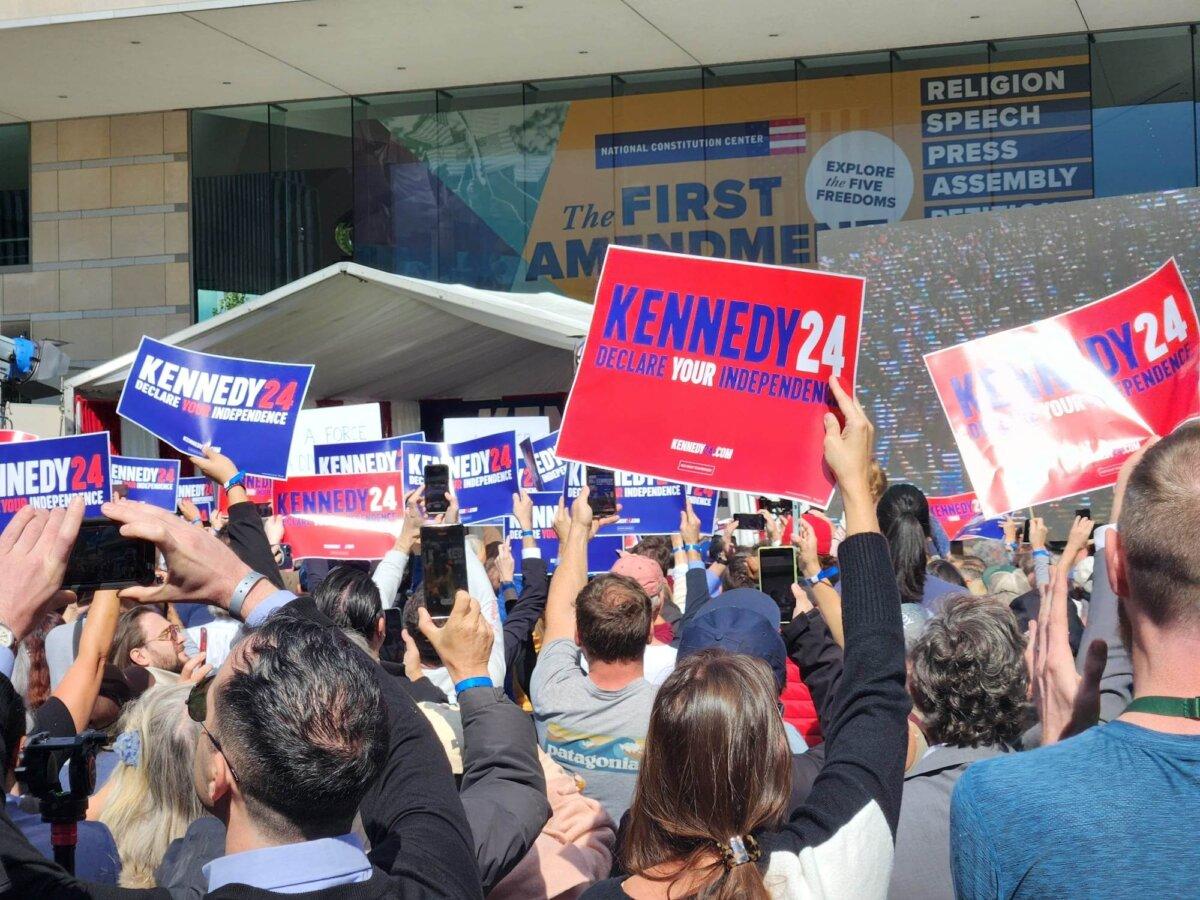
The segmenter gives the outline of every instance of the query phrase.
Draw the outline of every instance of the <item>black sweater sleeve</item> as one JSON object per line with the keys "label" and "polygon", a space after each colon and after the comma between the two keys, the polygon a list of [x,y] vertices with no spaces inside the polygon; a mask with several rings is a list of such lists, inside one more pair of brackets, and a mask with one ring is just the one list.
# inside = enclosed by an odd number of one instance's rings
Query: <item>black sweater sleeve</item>
{"label": "black sweater sleeve", "polygon": [[544,773],[537,754],[537,741],[532,719],[504,696],[502,690],[481,688],[467,691],[458,696],[463,726],[463,774],[460,787],[460,795],[474,837],[475,853],[486,895],[525,856],[550,816]]}
{"label": "black sweater sleeve", "polygon": [[247,501],[229,505],[227,531],[231,548],[239,558],[254,571],[267,577],[277,588],[284,589],[285,587],[265,532],[261,518],[254,503]]}
{"label": "black sweater sleeve", "polygon": [[905,664],[900,599],[886,540],[876,532],[850,536],[838,549],[842,575],[845,648],[843,675],[831,701],[830,722],[826,731],[827,759],[809,797],[781,832],[770,836],[772,848],[794,853],[814,847],[814,861],[833,870],[863,856],[868,849],[885,871],[889,870],[900,806],[907,739],[906,717],[911,706],[905,688]]}
{"label": "black sweater sleeve", "polygon": [[823,734],[832,728],[833,701],[843,673],[843,655],[819,611],[814,609],[784,627],[783,634],[790,659],[796,664],[813,700]]}
{"label": "black sweater sleeve", "polygon": [[522,559],[523,588],[520,595],[509,612],[503,628],[506,670],[512,672],[518,652],[530,638],[538,620],[542,617],[547,602],[549,582],[546,563],[543,559],[536,557]]}
{"label": "black sweater sleeve", "polygon": [[685,577],[686,591],[685,610],[682,617],[674,627],[674,639],[671,645],[678,647],[683,630],[691,620],[711,599],[707,578],[707,570],[702,567],[694,567],[689,566]]}

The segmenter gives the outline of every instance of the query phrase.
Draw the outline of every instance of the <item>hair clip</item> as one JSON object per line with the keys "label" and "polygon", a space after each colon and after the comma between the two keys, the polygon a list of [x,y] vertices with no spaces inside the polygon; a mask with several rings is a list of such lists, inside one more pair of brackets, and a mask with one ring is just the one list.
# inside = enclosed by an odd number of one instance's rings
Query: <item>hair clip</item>
{"label": "hair clip", "polygon": [[131,767],[136,767],[140,764],[141,746],[140,735],[137,731],[131,730],[120,733],[113,744],[113,750],[125,765]]}
{"label": "hair clip", "polygon": [[737,866],[759,860],[761,852],[756,840],[752,835],[730,837],[725,844],[717,844],[721,850],[726,868],[731,869]]}

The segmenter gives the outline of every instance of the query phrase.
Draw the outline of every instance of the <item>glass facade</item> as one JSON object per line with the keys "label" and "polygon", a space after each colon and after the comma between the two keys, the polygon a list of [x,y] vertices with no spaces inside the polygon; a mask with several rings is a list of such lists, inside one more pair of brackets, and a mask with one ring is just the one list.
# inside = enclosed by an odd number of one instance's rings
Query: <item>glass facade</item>
{"label": "glass facade", "polygon": [[200,318],[343,258],[400,274],[503,290],[552,291],[589,299],[609,243],[793,265],[815,265],[822,233],[834,229],[1197,185],[1198,45],[1194,27],[1175,27],[548,81],[193,111],[195,275]]}
{"label": "glass facade", "polygon": [[29,192],[30,180],[29,125],[23,123],[0,126],[0,266],[27,265],[30,261],[30,207]]}

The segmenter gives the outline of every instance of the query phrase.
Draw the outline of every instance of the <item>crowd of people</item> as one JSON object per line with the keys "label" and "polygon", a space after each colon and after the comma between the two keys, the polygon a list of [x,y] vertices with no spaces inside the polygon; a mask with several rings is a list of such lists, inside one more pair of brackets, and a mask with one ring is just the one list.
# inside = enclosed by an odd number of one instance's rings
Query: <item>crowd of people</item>
{"label": "crowd of people", "polygon": [[[1192,896],[1200,778],[1200,425],[1190,425],[1134,454],[1119,472],[1111,525],[1078,518],[1061,544],[1034,518],[1024,544],[1013,521],[1001,541],[975,540],[950,550],[917,486],[889,481],[874,458],[875,430],[859,403],[831,381],[841,415],[826,415],[823,458],[838,482],[841,516],[773,517],[756,543],[729,525],[707,536],[689,505],[674,536],[644,536],[604,574],[589,576],[588,543],[612,519],[594,517],[586,492],[557,510],[558,566],[541,557],[527,494],[513,496],[521,568],[507,544],[467,537],[467,577],[447,618],[430,616],[418,566],[422,526],[456,522],[458,508],[430,517],[420,489],[407,496],[395,548],[373,565],[312,560],[287,568],[280,521],[262,517],[239,484],[234,459],[209,449],[194,465],[229,492],[228,513],[206,526],[190,504],[176,514],[120,498],[103,507],[125,537],[153,542],[163,567],[155,584],[76,596],[60,589],[84,509],[20,510],[0,536],[0,753],[8,796],[0,820],[0,895],[17,897],[328,898],[672,898]],[[30,789],[29,749],[43,739],[92,735],[100,747],[75,836],[74,872],[60,865],[64,828],[43,820],[47,800]],[[794,546],[799,577],[784,605],[759,589],[758,544]],[[56,772],[64,795],[78,788],[73,762]]]}

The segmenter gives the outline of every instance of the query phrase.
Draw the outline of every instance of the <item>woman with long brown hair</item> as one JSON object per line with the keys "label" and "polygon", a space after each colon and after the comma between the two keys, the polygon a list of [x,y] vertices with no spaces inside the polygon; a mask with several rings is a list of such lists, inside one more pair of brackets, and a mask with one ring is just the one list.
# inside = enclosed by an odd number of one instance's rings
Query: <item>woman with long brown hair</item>
{"label": "woman with long brown hair", "polygon": [[681,660],[656,697],[621,855],[628,877],[600,882],[584,893],[585,900],[677,900],[681,898],[786,898],[808,896],[884,898],[888,889],[902,788],[908,710],[899,590],[886,541],[880,533],[869,475],[874,430],[859,404],[832,379],[829,386],[846,421],[843,427],[832,414],[825,416],[825,460],[837,478],[846,511],[846,538],[840,545],[844,646],[843,670],[826,731],[825,762],[804,804],[783,822],[790,791],[790,755],[776,701],[776,684],[764,663],[749,657],[709,651]]}
{"label": "woman with long brown hair", "polygon": [[[768,896],[757,862],[760,853],[752,832],[781,825],[791,790],[791,755],[777,706],[775,678],[762,660],[709,649],[683,659],[660,688],[650,720],[643,760],[621,859],[626,870],[635,873],[606,895],[616,897],[672,898],[693,896],[703,890],[706,898],[759,900]],[[598,885],[595,896],[606,896]]]}

